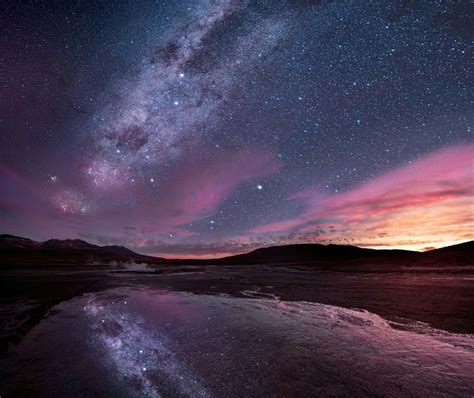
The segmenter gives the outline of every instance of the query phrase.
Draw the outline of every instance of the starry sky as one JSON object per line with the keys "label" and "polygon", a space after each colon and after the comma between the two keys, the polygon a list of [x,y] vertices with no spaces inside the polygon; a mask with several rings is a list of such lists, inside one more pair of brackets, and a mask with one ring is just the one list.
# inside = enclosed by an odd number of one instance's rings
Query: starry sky
{"label": "starry sky", "polygon": [[80,238],[96,244],[120,244],[142,253],[172,257],[202,257],[223,256],[269,245],[307,242],[353,244],[368,247],[395,247],[421,250],[473,239],[473,79],[471,75],[474,4],[467,1],[314,1],[308,0],[236,1],[232,0],[160,1],[130,1],[63,2],[53,5],[40,2],[5,2],[0,37],[0,231],[42,240],[53,238]]}

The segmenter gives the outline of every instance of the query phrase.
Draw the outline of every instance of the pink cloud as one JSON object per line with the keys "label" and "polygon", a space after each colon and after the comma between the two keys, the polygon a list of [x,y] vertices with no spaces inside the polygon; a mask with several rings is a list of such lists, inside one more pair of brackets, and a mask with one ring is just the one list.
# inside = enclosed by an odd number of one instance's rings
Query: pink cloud
{"label": "pink cloud", "polygon": [[333,230],[319,235],[317,239],[348,239],[368,245],[384,244],[390,246],[407,240],[409,236],[421,242],[454,242],[472,238],[472,231],[474,180],[472,155],[474,151],[474,145],[464,145],[447,148],[430,154],[412,163],[376,177],[348,191],[338,194],[326,195],[317,187],[292,196],[289,200],[304,200],[306,209],[297,217],[255,227],[251,232],[256,234],[277,233],[305,234],[309,240],[313,230],[334,226]]}
{"label": "pink cloud", "polygon": [[[189,224],[213,215],[225,200],[230,197],[237,187],[244,182],[268,176],[278,172],[280,165],[276,158],[270,154],[258,151],[243,151],[237,152],[216,151],[213,157],[203,158],[194,158],[182,163],[169,177],[165,183],[156,186],[156,196],[147,195],[141,201],[137,201],[135,208],[115,214],[97,214],[94,221],[97,225],[96,232],[102,236],[110,235],[111,230],[121,231],[121,226],[111,227],[115,223],[134,225],[138,226],[132,237],[131,246],[141,248],[149,245],[149,240],[160,238],[173,243],[177,240],[192,237],[195,233]],[[117,236],[111,239],[124,239],[123,235]]]}
{"label": "pink cloud", "polygon": [[174,222],[182,223],[205,217],[213,213],[217,208],[234,190],[240,184],[245,181],[256,178],[263,177],[276,173],[279,169],[279,164],[269,154],[252,151],[242,151],[237,153],[225,152],[220,152],[215,158],[204,161],[200,159],[196,161],[190,161],[179,169],[171,180],[171,184],[168,188],[170,193],[169,199],[171,208],[180,214]]}

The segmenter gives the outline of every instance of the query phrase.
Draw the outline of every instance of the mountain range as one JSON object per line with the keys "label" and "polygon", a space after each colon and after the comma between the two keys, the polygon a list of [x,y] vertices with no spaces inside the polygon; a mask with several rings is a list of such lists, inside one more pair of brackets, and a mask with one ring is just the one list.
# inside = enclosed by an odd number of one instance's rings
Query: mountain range
{"label": "mountain range", "polygon": [[408,265],[420,264],[424,265],[431,264],[438,266],[454,265],[471,265],[473,261],[474,241],[467,242],[422,253],[404,250],[376,250],[347,245],[300,244],[259,248],[251,252],[218,259],[196,260],[167,259],[139,254],[122,246],[98,246],[79,239],[68,239],[64,240],[52,239],[42,242],[3,233],[0,237],[0,258],[6,259],[8,263],[13,264],[15,260],[32,263],[50,261],[126,261],[143,262],[151,264],[182,264],[199,265],[222,264],[288,264],[292,263],[305,264],[339,264],[384,262],[402,262]]}
{"label": "mountain range", "polygon": [[1,258],[8,259],[11,264],[16,258],[21,260],[22,262],[29,261],[33,263],[48,261],[50,259],[54,260],[77,261],[126,261],[155,262],[161,259],[139,254],[122,246],[111,245],[109,246],[98,246],[79,239],[68,239],[62,240],[56,239],[52,239],[42,242],[35,241],[27,238],[6,234],[0,235],[0,254]]}

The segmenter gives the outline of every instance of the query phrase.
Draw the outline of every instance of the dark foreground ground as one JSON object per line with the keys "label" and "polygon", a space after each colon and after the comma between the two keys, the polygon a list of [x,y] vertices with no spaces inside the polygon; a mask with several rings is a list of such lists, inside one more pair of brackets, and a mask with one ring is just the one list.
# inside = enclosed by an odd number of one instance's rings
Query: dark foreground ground
{"label": "dark foreground ground", "polygon": [[[136,304],[145,299],[136,292],[168,292],[153,297],[172,297],[183,305],[175,307],[166,324],[177,325],[170,334],[181,349],[195,337],[195,330],[204,326],[192,314],[212,313],[214,318],[222,315],[222,322],[211,326],[218,335],[214,337],[217,346],[222,345],[221,334],[236,334],[236,340],[249,333],[261,335],[261,353],[255,341],[249,356],[257,351],[261,362],[275,361],[271,347],[288,345],[289,357],[278,369],[292,375],[295,380],[275,381],[265,372],[239,389],[236,379],[249,378],[238,366],[248,367],[244,359],[226,357],[226,364],[217,364],[213,352],[211,347],[201,346],[201,355],[210,355],[214,365],[236,375],[224,379],[212,379],[209,362],[203,363],[187,351],[175,350],[177,355],[201,376],[198,382],[176,364],[147,377],[149,370],[137,373],[118,371],[120,380],[132,389],[118,396],[207,396],[311,396],[315,394],[325,396],[397,396],[398,383],[402,396],[438,396],[473,396],[474,389],[474,361],[468,359],[474,357],[474,270],[471,266],[436,268],[399,267],[396,271],[373,268],[326,269],[303,264],[270,265],[160,266],[131,265],[126,268],[92,265],[69,267],[56,264],[54,269],[10,269],[0,271],[1,336],[0,391],[2,398],[10,396],[116,396],[117,391],[112,391],[118,381],[105,383],[102,390],[54,390],[33,378],[26,389],[24,381],[36,372],[28,355],[51,344],[43,337],[71,327],[67,322],[80,322],[74,328],[81,329],[86,321],[73,320],[76,309],[86,307],[81,301],[102,300],[98,307],[103,311],[113,305],[114,291],[127,298],[127,289],[133,289]],[[429,387],[409,388],[411,381],[400,376],[400,381],[379,379],[365,385],[360,381],[376,373],[382,359],[395,353],[393,347],[386,353],[376,352],[401,338],[413,341],[419,336],[440,336],[444,334],[455,340],[444,344],[462,347],[460,352],[439,353],[439,363],[458,363],[459,368],[468,371],[457,381],[454,367],[437,378],[437,365],[423,359],[440,340],[427,340],[420,343],[423,352],[412,349],[413,363],[387,363],[387,370],[406,367],[407,374],[415,367],[433,366]],[[144,343],[129,339],[134,333],[125,332],[124,318],[113,319],[109,316],[117,310],[110,307],[103,319],[94,319],[113,326],[101,338],[115,362],[132,368],[138,364],[134,356],[126,355],[121,347]],[[353,332],[355,344],[370,346],[373,352],[367,363],[359,364],[365,371],[358,375],[355,366],[345,362],[345,353],[324,353],[313,347],[315,355],[327,355],[333,359],[307,357],[311,344],[307,347],[298,340],[317,342],[328,338],[328,345],[348,344]],[[144,336],[146,327],[159,330],[165,320],[145,311],[149,306],[142,303],[134,312],[145,319],[143,329],[136,336]],[[264,322],[258,317],[251,327],[233,325],[233,311],[247,321],[256,315],[251,303],[262,308],[269,320]],[[356,329],[347,328],[344,335],[326,332],[351,319]],[[156,356],[163,355],[171,362],[169,349],[160,346],[147,361],[164,361]],[[182,377],[201,387],[177,389],[176,377]],[[61,384],[67,376],[56,373],[44,377]],[[386,341],[373,342],[371,335],[388,335],[398,333]],[[330,307],[313,307],[311,302],[340,307],[335,318]],[[194,323],[192,336],[182,331],[183,323],[189,326]],[[387,322],[383,328],[377,330],[377,315]],[[310,335],[319,325],[325,330],[314,336]],[[357,359],[360,353],[347,351],[347,355]],[[154,389],[154,383],[164,386],[161,391]],[[97,310],[91,310],[89,316],[99,316]],[[313,319],[314,325],[306,325],[305,319]],[[402,346],[396,354],[405,358]],[[72,342],[65,338],[63,350]],[[352,308],[368,311],[353,313]],[[131,312],[123,313],[122,317],[131,317]],[[177,320],[176,314],[187,313]],[[205,332],[198,339],[207,339]],[[453,379],[443,379],[450,373]],[[44,357],[38,361],[51,362]],[[363,327],[365,335],[356,327]],[[365,328],[370,324],[376,329]]]}

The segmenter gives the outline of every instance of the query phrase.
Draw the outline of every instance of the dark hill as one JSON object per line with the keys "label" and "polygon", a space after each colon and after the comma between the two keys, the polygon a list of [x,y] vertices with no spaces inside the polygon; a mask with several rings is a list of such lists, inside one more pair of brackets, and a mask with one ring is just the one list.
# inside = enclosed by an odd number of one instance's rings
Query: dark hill
{"label": "dark hill", "polygon": [[56,250],[60,249],[65,250],[63,249],[82,250],[88,250],[100,248],[98,246],[90,244],[89,243],[79,239],[69,239],[63,240],[55,239],[51,239],[42,243],[41,246],[44,249],[51,249]]}
{"label": "dark hill", "polygon": [[210,265],[217,264],[306,264],[334,268],[334,266],[353,266],[357,268],[365,266],[372,268],[397,269],[401,267],[420,266],[441,267],[463,265],[473,265],[474,242],[473,241],[425,252],[419,252],[403,250],[381,250],[362,248],[356,246],[342,245],[300,244],[268,247],[257,249],[251,252],[223,258],[203,260],[166,260],[172,264]]}
{"label": "dark hill", "polygon": [[350,265],[359,266],[364,265],[389,267],[394,266],[425,266],[442,267],[452,265],[473,265],[474,241],[467,242],[422,253],[403,250],[377,250],[345,245],[298,244],[260,248],[248,253],[218,259],[202,260],[170,260],[138,254],[122,246],[98,246],[79,239],[69,239],[63,240],[53,239],[42,242],[37,242],[30,239],[5,234],[0,236],[0,259],[4,265],[26,264],[75,263],[87,261],[129,261],[159,264],[192,265],[247,264],[304,264],[329,266],[340,265]]}
{"label": "dark hill", "polygon": [[417,254],[414,252],[399,250],[381,250],[367,249],[354,246],[344,245],[299,244],[294,245],[276,246],[257,249],[248,253],[229,257],[218,260],[228,263],[280,263],[303,262],[309,262],[317,260],[331,260],[354,259],[389,257],[396,257]]}
{"label": "dark hill", "polygon": [[161,259],[143,255],[134,252],[122,246],[102,246],[94,245],[79,239],[68,239],[64,240],[52,239],[42,242],[38,242],[33,240],[12,235],[4,234],[0,236],[0,254],[3,264],[11,265],[22,264],[34,265],[35,264],[57,264],[93,262],[98,261],[106,262],[115,261],[127,261],[155,263],[160,262]]}
{"label": "dark hill", "polygon": [[458,265],[474,265],[474,241],[469,241],[463,243],[445,247],[425,252],[422,255],[422,262],[425,264],[429,264],[434,266],[441,263],[455,263]]}
{"label": "dark hill", "polygon": [[15,249],[31,249],[40,247],[41,243],[34,241],[30,239],[6,234],[2,234],[4,235],[0,235],[0,250]]}

